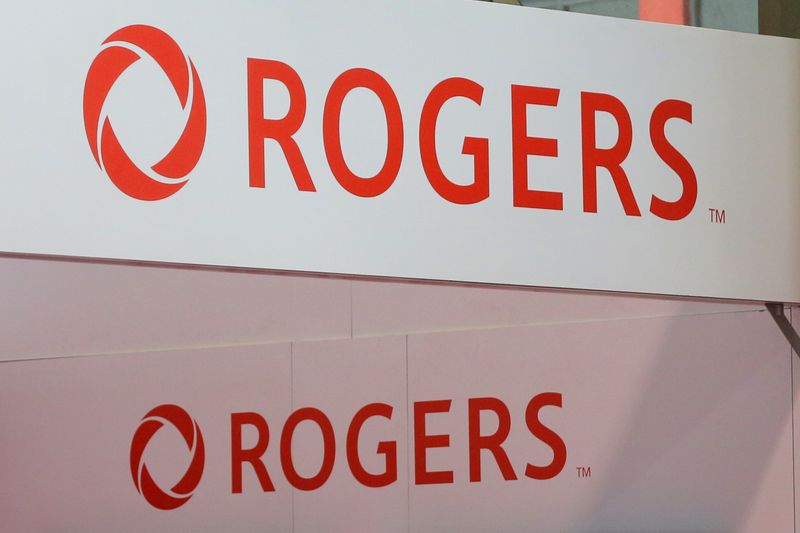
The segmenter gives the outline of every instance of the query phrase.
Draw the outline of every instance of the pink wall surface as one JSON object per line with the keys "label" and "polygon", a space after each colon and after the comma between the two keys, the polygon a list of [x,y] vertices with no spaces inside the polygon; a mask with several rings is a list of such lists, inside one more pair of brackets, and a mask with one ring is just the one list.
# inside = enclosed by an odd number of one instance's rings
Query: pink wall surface
{"label": "pink wall surface", "polygon": [[[794,525],[793,396],[797,399],[794,355],[766,312],[757,305],[596,294],[317,277],[180,270],[118,265],[0,259],[5,296],[0,303],[0,510],[5,530],[128,531],[395,531],[612,531],[791,531]],[[145,412],[162,403],[178,403],[197,421],[206,442],[204,475],[189,502],[173,511],[156,510],[136,491],[128,462],[132,437]],[[282,470],[279,451],[282,426],[293,409],[316,406],[331,420],[337,446],[331,479],[315,491],[293,490]],[[496,397],[508,406],[512,427],[504,445],[518,480],[505,481],[490,453],[481,452],[482,482],[469,482],[467,403],[477,397]],[[231,493],[231,412],[258,411],[270,424],[270,443],[263,459],[277,490],[264,494],[252,468],[244,466],[242,494]],[[345,451],[347,426],[358,408],[374,401],[394,406],[391,420],[376,418],[365,424],[358,448],[367,470],[379,473],[385,462],[374,446],[381,441],[397,442],[398,480],[383,488],[368,488],[352,479]],[[526,402],[539,392],[559,392],[564,405],[542,409],[541,420],[565,441],[567,462],[555,478],[539,481],[523,476],[526,463],[546,464],[554,453],[526,429]],[[416,484],[413,406],[419,401],[451,399],[449,413],[428,415],[428,434],[449,434],[450,447],[427,450],[429,470],[453,470],[453,484]],[[165,429],[154,436],[143,457],[164,487],[179,478],[189,459],[178,432]],[[322,452],[319,430],[307,423],[298,427],[292,446],[298,471],[309,477],[320,467]],[[480,421],[485,434],[495,430],[497,418],[485,412]],[[257,434],[243,431],[243,446],[254,446]],[[591,467],[591,478],[578,478],[577,467]]]}

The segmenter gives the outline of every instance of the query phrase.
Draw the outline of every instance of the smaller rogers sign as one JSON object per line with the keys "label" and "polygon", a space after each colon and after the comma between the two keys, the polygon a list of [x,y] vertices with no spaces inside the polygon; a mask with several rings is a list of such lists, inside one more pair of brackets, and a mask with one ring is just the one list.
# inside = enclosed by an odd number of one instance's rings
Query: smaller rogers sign
{"label": "smaller rogers sign", "polygon": [[[147,502],[158,509],[169,510],[179,507],[188,501],[200,482],[206,458],[202,434],[197,424],[185,410],[176,405],[164,404],[146,413],[134,435],[130,452],[130,464],[134,485]],[[562,394],[553,392],[537,394],[528,402],[524,415],[524,423],[533,440],[552,449],[552,460],[546,464],[524,463],[524,467],[515,469],[504,445],[511,429],[512,416],[505,402],[493,397],[471,398],[467,401],[467,420],[469,464],[467,475],[471,483],[482,482],[481,454],[488,451],[505,481],[527,478],[534,480],[552,479],[563,471],[567,458],[567,447],[561,436],[543,423],[538,416],[545,407],[562,407]],[[337,445],[336,432],[330,418],[321,410],[314,407],[304,407],[293,411],[283,425],[278,442],[282,474],[292,487],[304,491],[312,491],[320,488],[328,481],[334,469]],[[223,454],[221,450],[212,451],[212,458],[230,457],[231,481],[231,494],[243,493],[243,475],[255,475],[263,492],[275,492],[275,485],[264,461],[264,456],[270,445],[270,428],[268,420],[257,412],[237,412],[230,415],[230,450]],[[373,418],[390,421],[395,407],[385,403],[370,403],[355,412],[346,430],[344,442],[348,468],[354,479],[363,486],[378,489],[398,481],[398,443],[394,441],[377,441],[376,453],[383,457],[384,468],[379,473],[366,470],[359,451],[361,431],[366,422]],[[450,434],[429,432],[427,424],[430,416],[448,416],[453,400],[416,401],[413,405],[413,447],[414,481],[415,485],[454,484],[454,470],[432,470],[427,463],[427,450],[450,447]],[[156,484],[142,459],[144,450],[152,436],[168,422],[179,431],[192,455],[192,460],[185,474],[168,492]],[[302,423],[316,426],[322,440],[322,458],[317,472],[306,477],[298,471],[292,445],[296,430]],[[488,413],[497,419],[496,429],[491,432],[481,426],[481,416]],[[244,448],[242,435],[245,427],[257,434],[255,446]]]}
{"label": "smaller rogers sign", "polygon": [[[186,411],[176,405],[165,404],[154,408],[145,415],[135,433],[131,444],[130,455],[131,474],[136,488],[149,503],[158,509],[169,510],[179,507],[190,499],[202,476],[205,462],[205,448],[202,434],[197,424]],[[166,424],[170,424],[179,431],[192,455],[191,463],[182,478],[168,491],[163,490],[153,479],[143,459],[144,451],[153,436]]]}

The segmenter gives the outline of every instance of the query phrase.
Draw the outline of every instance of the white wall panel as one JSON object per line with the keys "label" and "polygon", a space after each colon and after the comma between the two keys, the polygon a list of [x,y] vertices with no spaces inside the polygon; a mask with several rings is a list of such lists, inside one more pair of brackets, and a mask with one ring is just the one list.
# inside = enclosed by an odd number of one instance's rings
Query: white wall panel
{"label": "white wall panel", "polygon": [[[270,269],[755,300],[800,301],[798,226],[800,110],[800,44],[791,40],[465,1],[277,1],[209,3],[156,1],[63,3],[40,1],[9,6],[10,23],[0,37],[4,68],[11,73],[0,88],[0,159],[4,161],[0,202],[0,252]],[[325,101],[336,78],[353,67],[373,70],[390,84],[402,114],[403,128],[392,126],[391,149],[403,157],[374,191],[342,188],[344,172],[328,162],[332,142],[323,140]],[[171,197],[146,203],[170,176],[143,176],[179,139],[187,120],[162,69],[145,54],[108,88],[88,72],[99,56],[105,38],[133,24],[147,24],[169,34],[196,67],[206,103],[202,113],[189,113],[203,125],[203,154],[183,159],[192,169],[185,187]],[[301,77],[308,104],[295,137],[317,192],[300,192],[281,151],[270,139],[264,188],[259,164],[249,158],[249,145],[263,147],[260,137],[249,138],[265,115],[279,120],[287,104],[281,82],[265,95],[248,86],[248,59],[284,62]],[[347,100],[340,126],[344,155],[353,173],[369,178],[380,169],[387,149],[384,113],[368,92],[358,90]],[[632,146],[622,164],[630,184],[626,215],[607,171],[599,168],[596,189],[584,185],[583,168],[595,168],[584,152],[616,146],[620,131],[609,113],[599,110],[596,129],[589,126],[593,109],[581,99],[587,93],[606,94],[624,106],[616,123],[632,123]],[[461,152],[465,137],[487,140],[489,194],[484,200],[444,199],[431,187],[420,151],[420,130],[438,139],[437,155],[448,180],[463,186],[474,181],[473,158]],[[482,86],[481,105],[459,97],[445,107],[436,132],[420,126],[423,107],[433,87],[453,76],[467,78]],[[654,148],[649,125],[659,104],[672,100],[684,101],[691,111],[671,111],[663,134],[690,165],[679,178]],[[557,106],[518,102],[527,121],[514,136],[512,86],[557,90]],[[525,153],[526,135],[558,141],[558,158]],[[99,134],[102,157],[93,158],[96,128],[106,113],[122,145],[118,154],[108,136]],[[116,35],[105,51],[149,48],[150,37]],[[518,187],[563,194],[563,202],[528,200],[514,192],[515,173]],[[651,214],[652,197],[674,203],[686,190],[687,203],[672,213]],[[528,177],[514,169],[514,156],[530,160]]]}

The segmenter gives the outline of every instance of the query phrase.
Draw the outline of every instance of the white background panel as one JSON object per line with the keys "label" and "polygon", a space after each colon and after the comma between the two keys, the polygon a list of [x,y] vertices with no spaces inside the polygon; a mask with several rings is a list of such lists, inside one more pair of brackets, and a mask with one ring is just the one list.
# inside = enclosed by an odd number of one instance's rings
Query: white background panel
{"label": "white background panel", "polygon": [[[5,68],[12,73],[0,91],[0,156],[5,194],[0,198],[0,251],[356,274],[763,300],[800,301],[798,184],[800,123],[800,43],[790,40],[463,1],[367,2],[363,0],[328,2],[320,0],[207,3],[143,0],[138,3],[93,1],[73,4],[45,1],[13,4],[6,14],[15,21],[0,36]],[[131,199],[118,191],[95,163],[85,137],[82,108],[85,76],[104,39],[117,29],[136,23],[155,25],[173,36],[197,67],[207,101],[208,129],[203,156],[183,189],[166,200],[148,203]],[[363,199],[342,189],[330,171],[322,139],[322,111],[329,87],[342,72],[355,66],[373,69],[390,82],[403,110],[405,155],[395,184],[379,198]],[[301,75],[309,101],[304,125],[296,136],[318,192],[299,193],[279,150],[267,151],[267,189],[251,189],[248,178],[246,58],[272,59],[287,63]],[[433,192],[421,165],[418,143],[420,111],[432,86],[452,76],[469,77],[485,87],[482,105],[455,105],[443,114],[439,157],[454,181],[469,181],[470,159],[457,150],[465,135],[489,138],[491,197],[471,207],[450,204]],[[624,165],[644,217],[625,217],[606,170],[598,173],[598,213],[583,213],[580,96],[583,91],[608,92],[626,103],[634,128],[634,145]],[[170,148],[183,123],[175,97],[152,60],[135,64],[114,86],[106,108],[126,148],[145,169]],[[529,157],[530,187],[564,192],[564,212],[512,207],[511,84],[560,88],[558,108],[530,107],[528,134],[559,139],[559,158]],[[681,222],[667,222],[647,213],[651,197],[676,198],[679,180],[651,147],[648,124],[653,109],[665,99],[682,99],[693,105],[693,124],[671,120],[666,135],[693,165],[698,178],[697,208]],[[362,171],[380,160],[380,126],[359,127],[381,121],[373,99],[353,97],[341,122],[347,158]],[[598,120],[598,145],[608,148],[617,140],[612,120]],[[708,208],[725,209],[727,224],[711,224]],[[280,99],[266,109],[270,117],[280,116]]]}

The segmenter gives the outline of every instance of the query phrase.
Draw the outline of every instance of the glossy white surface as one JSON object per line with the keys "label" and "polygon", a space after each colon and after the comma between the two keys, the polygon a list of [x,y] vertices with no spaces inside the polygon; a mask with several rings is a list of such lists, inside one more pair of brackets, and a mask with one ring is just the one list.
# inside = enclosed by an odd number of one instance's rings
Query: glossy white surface
{"label": "glossy white surface", "polygon": [[[0,90],[0,182],[0,251],[537,286],[800,302],[800,183],[796,180],[800,166],[800,43],[792,40],[454,0],[390,2],[312,0],[208,3],[155,1],[66,3],[45,0],[11,5],[7,14],[13,21],[0,36],[6,78]],[[155,25],[170,34],[197,66],[207,100],[208,128],[204,152],[186,187],[168,199],[151,203],[134,200],[119,192],[94,162],[84,131],[82,101],[86,74],[104,39],[117,29],[136,23]],[[330,171],[322,138],[322,112],[329,87],[343,71],[356,67],[372,68],[390,83],[403,110],[405,155],[395,184],[378,198],[364,199],[343,190]],[[247,57],[287,62],[302,78],[309,103],[305,121],[296,137],[317,189],[316,193],[299,193],[278,145],[267,141],[267,189],[248,186]],[[116,83],[104,108],[119,132],[120,142],[140,166],[146,168],[173,146],[186,121],[173,91],[152,60],[135,63]],[[643,217],[625,217],[608,172],[598,171],[598,214],[583,213],[580,100],[583,91],[608,93],[625,103],[632,121],[635,140],[624,166]],[[481,107],[462,98],[445,106],[437,132],[442,167],[455,183],[472,181],[472,158],[460,153],[465,136],[489,138],[490,198],[476,205],[459,206],[441,199],[428,183],[419,157],[419,115],[431,87],[454,75],[469,78],[485,87]],[[511,85],[560,88],[558,107],[528,106],[528,135],[558,140],[559,158],[529,156],[530,188],[564,193],[564,212],[514,207],[512,192]],[[695,168],[699,191],[695,210],[681,222],[666,222],[647,212],[653,195],[672,202],[681,195],[680,180],[655,152],[648,134],[653,108],[666,99],[683,99],[693,105],[693,123],[673,119],[666,127],[667,138]],[[341,127],[345,158],[358,175],[372,176],[385,156],[384,114],[372,93],[355,90],[345,103]],[[275,82],[267,91],[267,116],[280,119],[288,106],[287,91]],[[604,149],[617,143],[617,128],[607,114],[598,114],[597,144]],[[710,223],[709,208],[726,210],[726,225]],[[525,49],[525,54],[497,53]]]}

